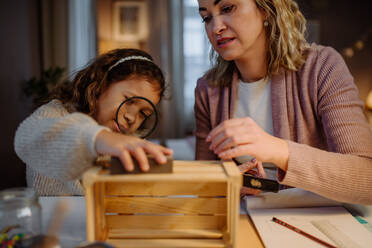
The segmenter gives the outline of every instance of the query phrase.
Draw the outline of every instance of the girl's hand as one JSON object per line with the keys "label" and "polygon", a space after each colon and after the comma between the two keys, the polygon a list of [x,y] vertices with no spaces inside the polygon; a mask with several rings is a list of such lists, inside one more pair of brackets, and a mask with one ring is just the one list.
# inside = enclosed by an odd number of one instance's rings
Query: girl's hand
{"label": "girl's hand", "polygon": [[[240,170],[241,174],[245,174],[246,172],[257,177],[266,178],[266,174],[261,161],[257,161],[254,157],[250,162],[247,162],[238,166],[239,170]],[[261,191],[259,190],[243,186],[240,190],[240,196],[242,197],[246,195],[256,195],[260,194]]]}
{"label": "girl's hand", "polygon": [[102,154],[114,156],[119,158],[124,167],[128,171],[132,171],[134,168],[132,157],[137,160],[140,167],[142,171],[148,171],[150,167],[148,161],[146,154],[151,154],[160,165],[166,163],[166,155],[172,155],[173,151],[172,150],[140,138],[134,136],[130,136],[119,133],[111,132],[106,130],[102,130],[96,137],[95,146],[97,153]]}
{"label": "girl's hand", "polygon": [[286,172],[289,154],[287,142],[271,135],[262,130],[251,118],[246,117],[244,118],[239,118],[227,120],[223,122],[213,129],[209,134],[206,141],[211,143],[209,148],[222,159],[230,159],[239,156],[246,155],[250,155],[263,162],[269,162],[274,164]]}

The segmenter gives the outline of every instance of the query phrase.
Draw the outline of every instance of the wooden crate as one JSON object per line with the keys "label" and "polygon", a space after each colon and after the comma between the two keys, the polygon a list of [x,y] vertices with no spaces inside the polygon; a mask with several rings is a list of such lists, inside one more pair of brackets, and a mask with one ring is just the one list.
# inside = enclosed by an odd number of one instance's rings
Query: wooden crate
{"label": "wooden crate", "polygon": [[92,241],[98,240],[107,242],[117,247],[145,247],[158,248],[173,247],[214,247],[236,247],[236,241],[239,213],[239,192],[242,180],[239,170],[233,162],[206,161],[173,161],[173,173],[165,174],[110,175],[107,171],[95,166],[83,175],[83,184],[86,190],[86,208],[87,240]]}

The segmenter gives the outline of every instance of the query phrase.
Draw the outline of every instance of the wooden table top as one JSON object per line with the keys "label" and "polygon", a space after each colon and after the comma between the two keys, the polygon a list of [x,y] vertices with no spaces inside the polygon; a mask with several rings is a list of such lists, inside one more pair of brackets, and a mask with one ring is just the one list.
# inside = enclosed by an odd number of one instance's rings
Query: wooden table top
{"label": "wooden table top", "polygon": [[263,248],[265,247],[262,242],[250,218],[248,215],[240,215],[239,224],[239,228],[237,240],[237,248],[250,248],[248,247],[257,248]]}
{"label": "wooden table top", "polygon": [[[42,206],[43,222],[43,232],[47,231],[51,218],[55,215],[55,210],[59,200],[69,201],[71,210],[68,215],[67,215],[60,233],[60,240],[63,247],[73,247],[82,242],[86,239],[85,206],[85,202],[84,197],[78,197],[40,197],[40,202]],[[239,229],[236,248],[265,248],[249,216],[241,213],[239,221]]]}

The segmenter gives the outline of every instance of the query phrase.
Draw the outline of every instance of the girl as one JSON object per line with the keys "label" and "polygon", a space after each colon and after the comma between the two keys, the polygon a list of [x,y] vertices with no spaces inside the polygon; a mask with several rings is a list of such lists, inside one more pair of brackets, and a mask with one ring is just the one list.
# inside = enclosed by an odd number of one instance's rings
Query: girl
{"label": "girl", "polygon": [[[197,82],[195,107],[197,144],[196,151],[196,159],[229,159],[236,158],[242,162],[247,162],[240,167],[243,172],[256,166],[262,172],[262,162],[274,164],[279,170],[278,180],[285,185],[302,188],[339,201],[367,204],[372,204],[372,135],[363,113],[362,103],[358,98],[358,92],[351,75],[340,55],[333,48],[307,44],[304,35],[306,21],[293,0],[198,0],[200,16],[205,24],[205,29],[213,49],[212,54],[215,58],[215,65]],[[244,193],[253,193],[245,188]]]}
{"label": "girl", "polygon": [[[119,128],[115,120],[116,109],[125,99],[135,96],[145,97],[155,105],[159,103],[165,89],[165,81],[161,70],[153,61],[150,55],[142,51],[134,49],[116,49],[100,56],[84,69],[77,73],[72,83],[61,85],[57,88],[52,96],[53,100],[37,109],[34,113],[21,123],[16,132],[15,139],[15,150],[17,154],[27,165],[26,174],[28,186],[33,186],[39,195],[80,195],[84,192],[79,180],[83,172],[93,165],[94,160],[101,154],[114,156],[119,158],[126,169],[130,171],[134,169],[132,157],[137,160],[143,172],[149,169],[146,154],[153,155],[158,163],[166,163],[166,155],[172,154],[171,150],[137,137],[119,133]],[[131,111],[131,116],[126,116],[124,125],[129,129],[139,126],[146,116],[143,114],[151,110],[142,106],[136,106],[137,111]]]}

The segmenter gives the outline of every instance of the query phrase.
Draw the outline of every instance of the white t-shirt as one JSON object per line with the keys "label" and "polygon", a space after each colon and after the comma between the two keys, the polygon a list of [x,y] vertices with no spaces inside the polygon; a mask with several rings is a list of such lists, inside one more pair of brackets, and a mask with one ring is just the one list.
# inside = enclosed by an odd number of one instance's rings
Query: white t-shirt
{"label": "white t-shirt", "polygon": [[[264,78],[258,81],[247,83],[239,80],[238,89],[238,94],[234,116],[234,118],[249,117],[253,119],[264,131],[270,134],[273,134],[272,113],[270,88],[271,90],[271,80],[268,78]],[[247,162],[253,158],[248,155],[246,156],[240,156],[235,159],[241,163]]]}

